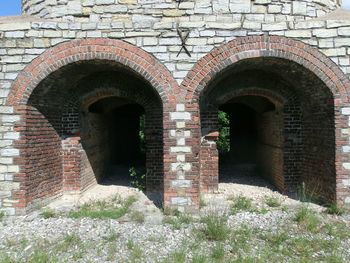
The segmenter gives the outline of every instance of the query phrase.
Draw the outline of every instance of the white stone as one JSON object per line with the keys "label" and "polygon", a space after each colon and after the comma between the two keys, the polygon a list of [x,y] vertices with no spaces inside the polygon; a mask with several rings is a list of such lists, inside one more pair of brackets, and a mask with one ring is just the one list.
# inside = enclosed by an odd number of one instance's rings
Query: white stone
{"label": "white stone", "polygon": [[349,170],[350,170],[350,163],[346,162],[348,163],[343,163],[342,165],[344,169]]}
{"label": "white stone", "polygon": [[347,27],[343,28],[338,28],[338,35],[341,36],[350,36],[350,27]]}
{"label": "white stone", "polygon": [[343,47],[339,48],[333,48],[325,49],[321,49],[321,53],[322,52],[327,56],[345,56],[346,54],[346,49]]}
{"label": "white stone", "polygon": [[350,185],[350,179],[343,179],[342,181],[344,186],[349,187]]}
{"label": "white stone", "polygon": [[230,6],[230,11],[233,13],[249,13],[251,10],[251,0],[231,0],[230,3],[229,8]]}
{"label": "white stone", "polygon": [[0,106],[0,113],[5,114],[3,113],[8,114],[14,113],[13,112],[13,107],[9,106]]}
{"label": "white stone", "polygon": [[326,22],[327,28],[336,28],[346,26],[350,26],[350,20],[327,20]]}
{"label": "white stone", "polygon": [[337,30],[335,29],[314,29],[312,32],[314,36],[322,38],[326,38],[333,37],[337,36]]}
{"label": "white stone", "polygon": [[2,119],[1,117],[3,123],[14,123],[19,121],[20,120],[20,116],[14,115],[4,115],[3,117],[2,115]]}
{"label": "white stone", "polygon": [[20,135],[19,132],[6,132],[4,135],[4,139],[8,139],[15,140],[19,139]]}
{"label": "white stone", "polygon": [[187,112],[171,112],[170,114],[171,120],[191,120],[191,113]]}
{"label": "white stone", "polygon": [[2,156],[19,156],[19,150],[17,149],[1,149],[0,152]]}
{"label": "white stone", "polygon": [[298,38],[296,37],[303,38],[311,38],[312,35],[310,30],[289,30],[285,32],[285,36],[288,37],[293,37]]}
{"label": "white stone", "polygon": [[180,129],[185,128],[186,124],[185,122],[176,122],[176,128]]}
{"label": "white stone", "polygon": [[265,31],[281,30],[285,30],[289,27],[287,27],[287,23],[285,22],[277,22],[279,23],[274,23],[262,24],[262,30]]}
{"label": "white stone", "polygon": [[206,28],[215,29],[225,29],[229,30],[238,29],[241,27],[241,22],[225,23],[213,22],[209,22],[207,23],[206,24]]}
{"label": "white stone", "polygon": [[9,31],[24,30],[28,30],[32,27],[31,26],[30,22],[24,22],[22,23],[5,23],[1,24],[0,22],[0,31]]}
{"label": "white stone", "polygon": [[177,162],[185,162],[185,155],[184,154],[180,154],[176,156]]}
{"label": "white stone", "polygon": [[170,148],[170,152],[175,153],[190,153],[191,151],[191,147],[187,146],[175,146]]}
{"label": "white stone", "polygon": [[182,170],[183,171],[190,171],[192,166],[191,163],[187,163],[179,162],[177,163],[172,163],[171,166],[171,170],[174,171]]}
{"label": "white stone", "polygon": [[189,197],[171,197],[171,204],[174,205],[184,206],[191,205],[191,198]]}
{"label": "white stone", "polygon": [[342,146],[342,150],[345,154],[346,153],[350,152],[350,146]]}
{"label": "white stone", "polygon": [[350,38],[338,38],[340,37],[334,39],[334,46],[337,47],[350,47]]}
{"label": "white stone", "polygon": [[185,144],[185,138],[178,138],[177,141],[177,145],[180,146],[184,146]]}
{"label": "white stone", "polygon": [[0,164],[12,164],[13,163],[13,159],[11,158],[0,158]]}
{"label": "white stone", "polygon": [[191,184],[191,180],[173,180],[172,182],[171,180],[172,187],[175,188],[187,188],[191,187],[192,183]]}
{"label": "white stone", "polygon": [[306,15],[307,13],[307,4],[306,2],[296,1],[292,1],[292,11],[294,15]]}

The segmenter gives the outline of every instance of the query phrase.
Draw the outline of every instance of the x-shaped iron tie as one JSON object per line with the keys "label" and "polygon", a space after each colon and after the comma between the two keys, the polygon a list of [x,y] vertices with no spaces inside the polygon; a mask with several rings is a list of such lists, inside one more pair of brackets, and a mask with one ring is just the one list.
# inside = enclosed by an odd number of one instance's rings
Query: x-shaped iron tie
{"label": "x-shaped iron tie", "polygon": [[191,31],[187,31],[183,37],[183,33],[177,26],[177,32],[181,40],[181,48],[178,53],[177,56],[177,58],[180,54],[182,50],[184,50],[186,54],[190,57],[191,57],[191,55],[186,46],[186,41],[189,36],[190,32]]}
{"label": "x-shaped iron tie", "polygon": [[176,1],[178,4],[179,6],[183,0],[176,0]]}

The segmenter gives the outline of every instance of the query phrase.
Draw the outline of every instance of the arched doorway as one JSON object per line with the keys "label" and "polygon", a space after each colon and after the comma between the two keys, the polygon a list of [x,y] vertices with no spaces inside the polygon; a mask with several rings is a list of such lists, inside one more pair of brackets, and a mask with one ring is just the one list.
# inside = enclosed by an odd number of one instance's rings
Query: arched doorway
{"label": "arched doorway", "polygon": [[[336,188],[335,149],[335,124],[333,96],[328,87],[313,73],[294,62],[279,58],[263,57],[242,60],[223,71],[202,93],[200,99],[201,125],[203,140],[201,149],[207,149],[208,142],[213,147],[214,142],[206,138],[206,134],[221,129],[218,116],[220,110],[226,114],[228,132],[226,142],[226,153],[220,149],[223,138],[219,136],[218,147],[214,151],[218,152],[220,166],[216,165],[219,174],[217,181],[234,179],[237,174],[248,174],[255,173],[268,179],[277,188],[281,191],[290,194],[295,194],[301,186],[314,199],[323,202],[328,202],[335,199]],[[208,185],[204,175],[201,185]],[[215,183],[213,189],[207,188],[207,190],[215,190]]]}
{"label": "arched doorway", "polygon": [[[105,150],[105,139],[102,135],[105,129],[107,115],[121,116],[125,111],[122,106],[130,107],[139,114],[141,109],[144,116],[144,139],[146,144],[144,157],[138,162],[144,165],[147,171],[146,189],[150,194],[163,195],[163,179],[164,175],[163,160],[163,147],[167,147],[166,143],[163,144],[163,105],[167,105],[168,97],[167,91],[172,90],[175,85],[168,71],[151,56],[129,44],[116,40],[94,39],[92,40],[79,40],[61,44],[40,56],[24,69],[15,82],[7,101],[7,105],[12,106],[21,117],[21,121],[17,126],[21,138],[15,142],[20,154],[15,163],[19,165],[21,171],[15,176],[20,188],[14,192],[14,197],[17,201],[16,213],[21,214],[46,203],[63,192],[80,192],[101,179],[113,162],[107,156],[114,152]],[[114,123],[122,120],[114,117]],[[88,126],[89,122],[93,124],[93,129]],[[96,145],[99,153],[93,150]]]}

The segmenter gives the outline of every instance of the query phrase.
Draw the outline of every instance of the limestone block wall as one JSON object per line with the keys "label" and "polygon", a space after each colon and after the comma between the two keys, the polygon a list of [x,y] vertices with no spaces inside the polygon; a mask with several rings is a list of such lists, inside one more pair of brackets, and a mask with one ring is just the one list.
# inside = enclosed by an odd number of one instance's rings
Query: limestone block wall
{"label": "limestone block wall", "polygon": [[167,0],[71,0],[22,0],[23,6],[23,13],[36,16],[43,18],[63,18],[64,20],[79,21],[96,21],[109,22],[116,18],[120,18],[128,20],[129,16],[133,16],[133,23],[138,23],[145,28],[164,19],[173,17],[184,16],[189,18],[195,15],[200,15],[205,16],[209,15],[248,14],[269,14],[266,19],[273,20],[275,15],[280,20],[297,20],[321,16],[335,9],[338,4],[336,0],[289,0],[285,1],[275,0],[216,0],[212,1],[204,0],[190,0],[179,4],[175,1]]}
{"label": "limestone block wall", "polygon": [[[0,18],[0,164],[0,208],[10,215],[21,213],[22,196],[25,190],[21,186],[21,155],[18,144],[22,141],[22,125],[25,120],[13,103],[21,95],[15,94],[8,97],[17,82],[34,77],[37,72],[52,72],[50,68],[38,68],[18,78],[19,74],[34,61],[36,65],[44,62],[55,63],[49,59],[55,54],[51,50],[62,51],[62,66],[65,62],[63,50],[72,49],[80,44],[74,40],[86,41],[97,50],[80,49],[87,57],[106,52],[104,58],[112,57],[109,52],[120,45],[124,53],[133,50],[134,58],[131,54],[124,57],[130,59],[147,57],[146,61],[152,61],[147,70],[156,64],[158,71],[145,77],[157,79],[158,83],[166,83],[160,95],[169,98],[163,106],[164,139],[165,203],[185,210],[187,206],[194,208],[198,205],[199,185],[200,118],[196,96],[188,95],[196,90],[192,83],[206,85],[197,83],[204,73],[195,73],[197,69],[212,57],[220,58],[220,48],[231,41],[243,39],[240,48],[247,47],[244,43],[261,41],[261,54],[269,48],[273,49],[279,45],[289,45],[297,48],[305,44],[309,47],[310,61],[315,57],[319,58],[318,52],[326,56],[319,59],[331,67],[339,68],[344,76],[338,80],[336,76],[326,84],[331,86],[348,81],[350,74],[350,19],[339,19],[335,16],[328,18],[325,14],[336,8],[336,2],[323,0],[307,1],[280,1],[266,0],[244,1],[189,1],[179,4],[171,0],[139,1],[134,0],[120,1],[97,0],[93,1],[43,1],[29,0],[24,2],[24,13],[34,15],[29,17]],[[336,122],[337,136],[337,159],[340,163],[336,186],[342,189],[339,199],[343,204],[350,204],[350,165],[349,124],[350,108],[343,103],[341,98],[338,94],[334,99],[336,111],[342,117]],[[181,49],[181,40],[177,32],[178,27],[184,32],[190,31],[186,44],[190,57]],[[320,61],[315,64],[315,72],[319,71]],[[331,74],[327,68],[322,68],[323,73]],[[23,96],[27,99],[30,94],[24,90]],[[65,12],[69,10],[77,10],[75,14]],[[267,44],[276,40],[281,44]],[[137,66],[131,65],[135,71],[139,70]],[[34,81],[23,88],[34,84],[38,79]],[[159,91],[161,85],[157,83],[156,87]],[[46,73],[41,73],[37,75],[44,77]],[[73,3],[75,8],[67,7]],[[164,65],[163,71],[159,65]]]}

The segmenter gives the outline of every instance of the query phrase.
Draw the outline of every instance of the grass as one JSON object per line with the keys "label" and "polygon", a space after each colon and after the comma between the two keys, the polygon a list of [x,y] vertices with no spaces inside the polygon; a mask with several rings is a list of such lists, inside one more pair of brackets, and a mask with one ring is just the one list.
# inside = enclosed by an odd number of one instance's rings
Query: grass
{"label": "grass", "polygon": [[226,216],[222,215],[213,214],[209,214],[201,219],[201,221],[203,225],[199,230],[199,234],[209,241],[223,241],[227,239],[230,231],[229,227],[227,225],[227,220]]}
{"label": "grass", "polygon": [[42,210],[40,214],[43,218],[48,219],[48,218],[52,218],[56,217],[56,215],[55,211],[52,210],[48,208],[46,208]]}
{"label": "grass", "polygon": [[4,211],[0,211],[0,223],[5,217],[5,212]]}
{"label": "grass", "polygon": [[117,249],[116,245],[111,243],[111,244],[108,245],[107,250],[107,261],[115,261],[116,259]]}
{"label": "grass", "polygon": [[225,253],[224,246],[220,243],[216,244],[212,249],[211,254],[211,258],[216,261],[223,261],[224,257],[225,257]]}
{"label": "grass", "polygon": [[265,197],[265,203],[270,207],[280,207],[282,202],[281,201],[279,198],[275,197],[267,196],[269,197]]}
{"label": "grass", "polygon": [[231,206],[231,212],[232,214],[236,214],[242,211],[249,211],[253,208],[252,204],[252,200],[249,198],[243,196],[239,196],[237,197],[233,197],[232,200],[233,202]]}
{"label": "grass", "polygon": [[193,220],[193,218],[189,215],[181,213],[176,216],[168,216],[164,217],[163,222],[163,223],[168,224],[170,224],[173,228],[174,229],[179,229],[185,225],[186,225],[190,224]]}
{"label": "grass", "polygon": [[80,237],[75,234],[69,234],[65,236],[62,241],[57,244],[56,247],[57,250],[62,252],[66,252],[73,247],[78,247],[81,245],[81,241]]}
{"label": "grass", "polygon": [[204,263],[208,262],[208,260],[207,256],[200,254],[194,254],[192,258],[192,261],[190,262],[195,263]]}
{"label": "grass", "polygon": [[180,249],[171,253],[169,257],[162,262],[166,263],[184,263],[186,259],[186,250],[183,248]]}
{"label": "grass", "polygon": [[130,218],[131,220],[136,222],[140,224],[143,223],[144,223],[145,219],[145,217],[143,213],[139,211],[132,211],[130,214]]}
{"label": "grass", "polygon": [[298,209],[294,218],[294,222],[295,220],[300,226],[309,231],[314,233],[318,231],[320,227],[320,219],[315,213],[315,212],[304,206],[303,206]]}
{"label": "grass", "polygon": [[246,225],[244,225],[239,228],[232,231],[231,236],[230,245],[231,243],[232,250],[237,251],[248,251],[250,248],[251,241],[254,235],[258,233],[258,231],[254,230]]}
{"label": "grass", "polygon": [[117,240],[120,236],[120,234],[115,232],[116,231],[111,231],[108,235],[103,237],[104,240],[106,240],[106,242],[113,242]]}
{"label": "grass", "polygon": [[341,208],[335,203],[330,203],[327,208],[326,211],[326,213],[333,215],[343,215],[345,213],[345,209]]}
{"label": "grass", "polygon": [[143,255],[143,251],[140,246],[140,245],[135,243],[132,239],[129,239],[126,244],[127,248],[128,248],[130,254],[130,258],[129,256],[131,262],[143,262],[142,259]]}
{"label": "grass", "polygon": [[55,256],[49,255],[49,253],[48,252],[41,249],[36,249],[33,254],[29,258],[26,262],[29,263],[53,263],[58,262],[58,258]]}
{"label": "grass", "polygon": [[132,204],[137,201],[136,196],[131,196],[123,200],[117,197],[116,197],[109,202],[105,201],[97,201],[88,203],[81,206],[79,210],[75,211],[71,211],[68,213],[68,217],[75,218],[80,218],[84,217],[102,219],[106,219],[108,218],[113,219],[117,219],[123,216],[129,212],[129,209]]}
{"label": "grass", "polygon": [[[257,214],[249,198],[239,196],[231,201],[235,211],[247,211],[254,212],[254,222],[253,227],[247,220],[247,225],[237,224],[238,216],[229,216],[225,214],[212,213],[202,217],[198,220],[175,210],[169,212],[173,216],[165,216],[164,223],[171,225],[174,230],[170,231],[172,236],[181,233],[181,240],[177,240],[176,246],[169,246],[165,255],[157,250],[151,253],[146,250],[153,244],[160,249],[167,246],[168,233],[150,231],[145,237],[145,243],[136,239],[129,239],[122,250],[118,244],[125,238],[126,234],[112,228],[102,236],[96,235],[96,239],[86,239],[73,232],[55,240],[35,239],[25,236],[14,237],[9,236],[0,241],[0,246],[4,248],[0,253],[0,263],[67,262],[88,262],[87,255],[98,255],[100,261],[117,262],[121,251],[126,254],[125,262],[145,262],[188,263],[273,262],[320,262],[341,263],[350,262],[350,254],[346,245],[350,240],[350,230],[349,223],[338,217],[316,212],[305,205],[298,208],[292,206],[288,208],[281,205],[277,206],[275,200],[265,199],[266,204],[276,210],[289,212],[289,216],[284,215],[279,223],[270,224],[269,228],[260,228],[259,217],[266,221],[266,217]],[[109,209],[118,209],[129,207],[134,201],[116,197],[114,201],[101,201],[88,204],[90,210],[99,211]],[[133,221],[143,223],[138,214],[130,211],[128,215]],[[98,230],[99,220],[92,220],[92,227]],[[297,223],[291,225],[291,220]]]}

